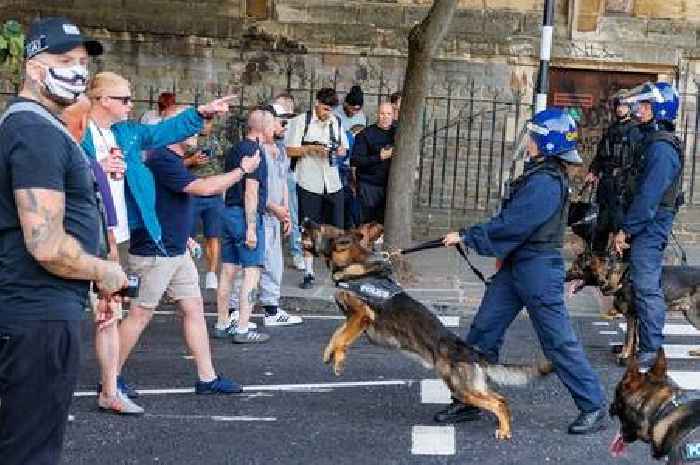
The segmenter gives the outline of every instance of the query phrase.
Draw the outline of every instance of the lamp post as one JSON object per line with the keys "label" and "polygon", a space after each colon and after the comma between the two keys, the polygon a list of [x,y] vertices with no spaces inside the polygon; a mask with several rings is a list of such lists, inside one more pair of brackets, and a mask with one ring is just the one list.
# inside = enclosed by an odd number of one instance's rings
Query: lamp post
{"label": "lamp post", "polygon": [[547,96],[549,89],[549,64],[551,56],[551,52],[554,24],[554,12],[555,0],[545,0],[544,5],[544,12],[540,52],[540,63],[536,88],[535,103],[535,113],[545,109],[547,105]]}

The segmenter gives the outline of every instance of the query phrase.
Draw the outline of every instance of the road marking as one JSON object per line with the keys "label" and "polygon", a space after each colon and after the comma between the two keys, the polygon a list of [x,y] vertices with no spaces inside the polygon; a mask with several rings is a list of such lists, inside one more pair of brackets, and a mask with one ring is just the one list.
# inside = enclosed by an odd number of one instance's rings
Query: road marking
{"label": "road marking", "polygon": [[596,326],[609,326],[609,322],[600,321],[596,321],[591,323],[593,324],[591,325]]}
{"label": "road marking", "polygon": [[210,420],[224,422],[272,422],[277,421],[277,417],[263,417],[241,416],[222,416],[200,415],[172,414],[157,414],[145,413],[143,417],[183,420]]}
{"label": "road marking", "polygon": [[611,330],[607,331],[600,331],[599,334],[604,335],[616,335],[618,334],[617,331]]}
{"label": "road marking", "polygon": [[421,381],[421,403],[426,404],[447,404],[451,403],[451,393],[443,381],[439,379],[425,379]]}
{"label": "road marking", "polygon": [[[341,315],[329,315],[307,314],[298,314],[302,319],[317,320],[346,320],[345,316]],[[459,327],[460,316],[438,316],[443,325],[450,327]],[[153,315],[158,315],[165,316],[174,315],[178,312],[172,311],[155,311]],[[203,316],[212,318],[217,317],[217,313],[205,312]],[[265,314],[253,313],[250,317],[262,318]]]}
{"label": "road marking", "polygon": [[675,359],[691,359],[700,360],[700,356],[694,356],[689,354],[689,350],[695,349],[697,350],[700,346],[696,345],[678,345],[675,344],[671,345],[665,345],[663,346],[666,358]]}
{"label": "road marking", "polygon": [[[338,388],[369,387],[404,386],[412,386],[417,380],[407,380],[362,381],[352,382],[337,382],[302,384],[255,385],[243,386],[243,392],[277,391],[298,392],[311,392],[321,390],[324,392]],[[137,393],[145,395],[178,394],[190,394],[194,393],[194,388],[172,388],[168,389],[138,389]],[[74,393],[74,397],[93,397],[98,394],[94,391],[79,391]]]}
{"label": "road marking", "polygon": [[412,431],[412,447],[411,452],[415,455],[455,455],[455,430],[453,426],[413,426]]}
{"label": "road marking", "polygon": [[681,389],[690,390],[700,390],[700,376],[697,371],[693,372],[689,371],[669,371],[668,374],[671,378]]}
{"label": "road marking", "polygon": [[[663,329],[663,334],[671,336],[700,336],[700,331],[691,325],[687,324],[666,324]],[[626,323],[620,323],[620,328],[624,331],[626,331]]]}

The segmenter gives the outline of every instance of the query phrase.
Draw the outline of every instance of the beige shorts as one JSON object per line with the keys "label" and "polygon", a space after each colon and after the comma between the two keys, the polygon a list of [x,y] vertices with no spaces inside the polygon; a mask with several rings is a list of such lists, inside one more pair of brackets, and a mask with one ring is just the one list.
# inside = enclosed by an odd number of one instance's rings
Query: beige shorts
{"label": "beige shorts", "polygon": [[147,257],[128,254],[128,271],[139,276],[140,282],[139,296],[132,300],[132,305],[137,305],[148,308],[156,308],[163,294],[167,292],[168,296],[176,301],[188,298],[202,298],[199,286],[199,276],[194,262],[189,253],[174,257]]}

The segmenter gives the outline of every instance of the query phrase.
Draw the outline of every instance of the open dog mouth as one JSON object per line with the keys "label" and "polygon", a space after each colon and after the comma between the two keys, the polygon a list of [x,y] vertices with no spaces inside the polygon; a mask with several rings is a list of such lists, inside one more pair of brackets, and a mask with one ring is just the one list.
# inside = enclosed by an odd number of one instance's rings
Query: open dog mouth
{"label": "open dog mouth", "polygon": [[618,430],[609,447],[609,451],[612,457],[618,458],[623,457],[626,446],[624,439],[620,430]]}

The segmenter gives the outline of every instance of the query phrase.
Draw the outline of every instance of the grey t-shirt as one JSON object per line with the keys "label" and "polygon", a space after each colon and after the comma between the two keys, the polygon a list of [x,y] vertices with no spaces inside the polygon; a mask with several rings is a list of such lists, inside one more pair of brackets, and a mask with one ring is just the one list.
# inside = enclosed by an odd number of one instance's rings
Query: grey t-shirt
{"label": "grey t-shirt", "polygon": [[275,144],[279,152],[275,158],[267,151],[265,151],[266,162],[268,167],[267,188],[268,202],[281,205],[284,201],[284,195],[287,189],[287,175],[289,167],[289,160],[286,154],[286,149],[283,141],[279,141]]}

